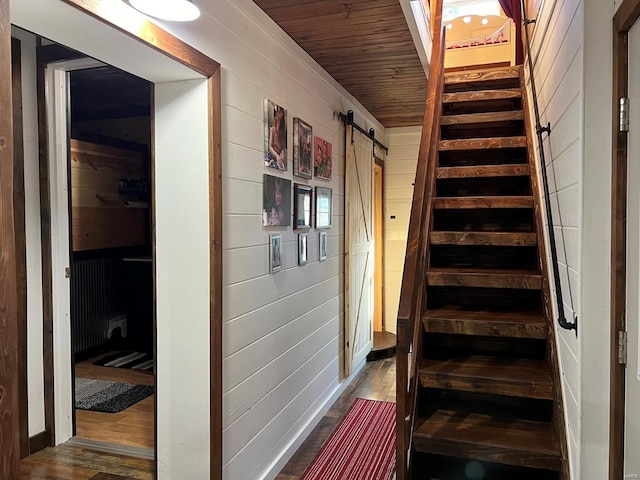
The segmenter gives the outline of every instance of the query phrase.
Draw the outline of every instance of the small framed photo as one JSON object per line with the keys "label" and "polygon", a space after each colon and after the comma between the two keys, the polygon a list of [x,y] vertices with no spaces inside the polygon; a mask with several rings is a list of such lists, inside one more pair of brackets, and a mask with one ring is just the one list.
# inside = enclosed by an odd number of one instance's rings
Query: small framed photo
{"label": "small framed photo", "polygon": [[264,99],[264,158],[265,166],[285,171],[287,170],[287,113],[285,109],[268,99]]}
{"label": "small framed photo", "polygon": [[311,228],[312,196],[312,187],[301,184],[294,184],[294,229],[300,229]]}
{"label": "small framed photo", "polygon": [[264,174],[263,177],[263,226],[287,226],[291,225],[291,181],[280,177]]}
{"label": "small framed photo", "polygon": [[332,144],[319,137],[315,137],[315,146],[314,171],[315,177],[327,180],[331,180],[332,166]]}
{"label": "small framed photo", "polygon": [[312,162],[313,158],[313,135],[311,126],[296,116],[293,120],[294,134],[294,143],[293,152],[294,166],[293,171],[294,175],[302,178],[311,179],[313,166]]}
{"label": "small framed photo", "polygon": [[331,227],[332,209],[332,191],[330,188],[320,187],[316,187],[316,210],[315,214],[316,222],[316,227],[318,229]]}
{"label": "small framed photo", "polygon": [[273,273],[282,270],[282,238],[281,234],[274,234],[270,236],[270,272]]}
{"label": "small framed photo", "polygon": [[322,261],[326,260],[327,256],[327,232],[320,232],[319,235],[319,260]]}
{"label": "small framed photo", "polygon": [[298,265],[305,265],[308,260],[308,256],[307,252],[308,242],[307,234],[298,234]]}

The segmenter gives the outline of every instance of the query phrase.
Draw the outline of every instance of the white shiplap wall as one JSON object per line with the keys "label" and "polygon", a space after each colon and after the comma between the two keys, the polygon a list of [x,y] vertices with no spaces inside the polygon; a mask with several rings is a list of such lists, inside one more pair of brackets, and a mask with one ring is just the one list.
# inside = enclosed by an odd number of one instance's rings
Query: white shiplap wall
{"label": "white shiplap wall", "polygon": [[[552,134],[544,137],[544,144],[549,181],[550,195],[560,270],[560,277],[566,318],[572,322],[574,312],[580,316],[581,283],[582,178],[584,97],[583,92],[584,67],[583,42],[583,6],[581,0],[544,0],[532,40],[532,57],[534,61],[534,72],[542,124],[552,123]],[[563,383],[566,422],[568,427],[568,443],[573,477],[579,478],[581,423],[581,357],[580,344],[574,333],[555,326]],[[551,295],[555,310],[555,295]]]}
{"label": "white shiplap wall", "polygon": [[389,151],[385,161],[384,176],[384,265],[385,330],[395,333],[405,255],[413,193],[413,184],[415,177],[422,126],[387,129],[386,141]]}
{"label": "white shiplap wall", "polygon": [[[298,444],[302,433],[317,420],[342,383],[344,304],[344,129],[333,113],[354,109],[356,122],[367,128],[375,127],[378,138],[384,137],[384,129],[252,2],[223,0],[203,6],[203,17],[191,25],[165,24],[166,28],[222,64],[224,258],[223,357],[224,480],[273,478]],[[297,233],[290,227],[261,227],[262,183],[264,173],[276,175],[298,182],[331,187],[333,191],[333,225],[328,231],[328,259],[318,262],[318,230],[309,230],[309,264],[297,267]],[[292,176],[292,160],[286,173],[263,167],[263,98],[269,98],[288,110],[288,151],[292,152],[292,119],[297,115],[313,126],[314,133],[333,143],[333,177],[330,182],[319,180],[306,181]],[[272,275],[268,272],[269,233],[282,232],[284,249],[283,270]]]}

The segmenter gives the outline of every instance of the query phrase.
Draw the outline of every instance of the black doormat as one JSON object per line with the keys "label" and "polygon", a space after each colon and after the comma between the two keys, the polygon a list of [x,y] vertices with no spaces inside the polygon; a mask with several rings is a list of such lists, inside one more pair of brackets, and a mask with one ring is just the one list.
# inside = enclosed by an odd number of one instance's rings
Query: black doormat
{"label": "black doormat", "polygon": [[76,377],[75,386],[75,406],[77,409],[109,413],[117,413],[126,409],[153,394],[154,387],[150,385],[141,385],[82,378]]}
{"label": "black doormat", "polygon": [[110,367],[124,368],[148,372],[153,372],[154,362],[153,355],[148,353],[129,351],[123,351],[102,358],[92,363],[95,365]]}

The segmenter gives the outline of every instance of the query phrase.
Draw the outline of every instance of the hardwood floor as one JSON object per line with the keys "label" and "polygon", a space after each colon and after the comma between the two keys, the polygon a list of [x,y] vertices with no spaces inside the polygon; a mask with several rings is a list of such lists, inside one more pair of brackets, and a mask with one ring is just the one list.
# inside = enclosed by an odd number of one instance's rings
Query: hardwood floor
{"label": "hardwood floor", "polygon": [[[106,413],[81,410],[76,410],[76,438],[141,448],[154,449],[154,397],[151,396],[118,413]],[[114,352],[108,353],[76,364],[76,377],[104,380],[147,385],[154,385],[154,375],[147,373],[128,369],[97,366],[92,364],[96,360]]]}
{"label": "hardwood floor", "polygon": [[276,480],[298,480],[315,457],[349,409],[355,399],[359,398],[395,402],[395,375],[396,359],[392,358],[369,362],[347,388],[334,404],[276,478]]}

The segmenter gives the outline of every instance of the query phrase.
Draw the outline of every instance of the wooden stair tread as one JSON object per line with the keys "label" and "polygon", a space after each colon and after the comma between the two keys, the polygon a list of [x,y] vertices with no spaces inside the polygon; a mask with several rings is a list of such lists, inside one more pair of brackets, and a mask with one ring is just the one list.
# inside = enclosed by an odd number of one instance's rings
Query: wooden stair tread
{"label": "wooden stair tread", "polygon": [[474,355],[463,358],[435,359],[423,359],[419,373],[419,377],[423,387],[469,391],[549,400],[553,400],[553,382],[546,363],[542,360],[522,359],[504,359],[487,356]]}
{"label": "wooden stair tread", "polygon": [[450,103],[456,103],[482,101],[497,100],[516,98],[520,98],[522,95],[521,89],[517,88],[511,88],[507,89],[486,90],[465,92],[443,93],[443,103],[447,104]]}
{"label": "wooden stair tread", "polygon": [[492,208],[533,208],[533,196],[469,196],[467,197],[438,197],[434,198],[433,207],[436,209],[469,209]]}
{"label": "wooden stair tread", "polygon": [[414,447],[418,452],[439,454],[533,468],[552,470],[559,470],[561,465],[561,452],[551,423],[521,420],[504,419],[494,416],[438,409],[426,419],[417,418],[413,438]]}
{"label": "wooden stair tread", "polygon": [[453,178],[497,177],[512,176],[528,176],[530,173],[530,167],[526,164],[504,164],[500,165],[466,166],[444,167],[438,167],[436,170],[436,178],[440,179]]}
{"label": "wooden stair tread", "polygon": [[430,231],[430,243],[433,245],[470,245],[493,246],[537,246],[537,233],[509,232],[498,232],[452,231]]}
{"label": "wooden stair tread", "polygon": [[516,338],[529,338],[546,339],[548,333],[547,324],[539,311],[523,309],[503,310],[475,308],[467,308],[456,306],[446,306],[440,308],[427,310],[423,318],[424,331],[432,333],[459,334],[483,336],[494,336]]}
{"label": "wooden stair tread", "polygon": [[504,148],[522,148],[527,146],[526,136],[514,136],[510,137],[501,137],[479,138],[452,140],[440,140],[438,146],[439,151],[451,151],[474,150],[499,149]]}
{"label": "wooden stair tread", "polygon": [[440,123],[442,126],[461,125],[476,124],[498,122],[524,120],[524,112],[521,110],[515,110],[513,111],[489,112],[468,114],[446,115],[441,117]]}
{"label": "wooden stair tread", "polygon": [[445,85],[463,84],[467,83],[486,82],[510,79],[519,79],[520,75],[520,66],[513,66],[511,67],[503,67],[491,69],[477,70],[459,72],[445,73],[444,78]]}
{"label": "wooden stair tread", "polygon": [[458,268],[430,268],[427,272],[427,284],[433,286],[460,286],[471,287],[504,288],[528,289],[539,290],[542,286],[542,278],[540,273],[534,270],[518,270]]}

